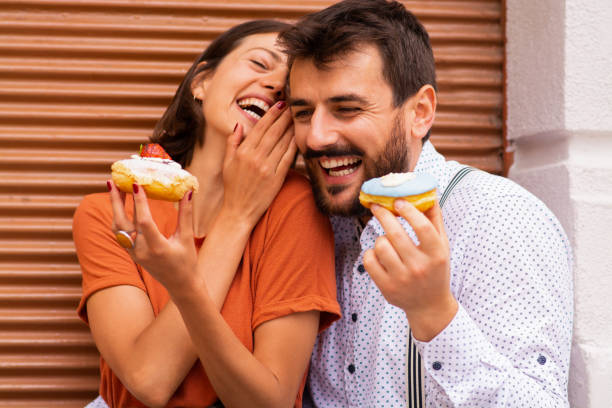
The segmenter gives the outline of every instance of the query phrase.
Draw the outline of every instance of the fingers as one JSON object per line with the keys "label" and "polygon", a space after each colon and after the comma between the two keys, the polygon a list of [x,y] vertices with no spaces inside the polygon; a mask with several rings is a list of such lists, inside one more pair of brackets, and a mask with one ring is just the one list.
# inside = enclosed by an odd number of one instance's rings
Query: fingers
{"label": "fingers", "polygon": [[[279,117],[283,116],[286,128],[291,120],[290,113],[282,114],[289,111],[286,108],[286,103],[283,101],[279,101],[274,105],[273,105],[259,121],[255,125],[251,130],[248,137],[245,140],[245,147],[255,149],[262,141],[267,139],[268,130],[274,126],[278,127],[277,120]],[[277,134],[277,139],[282,135],[284,128]],[[289,116],[287,121],[286,116]]]}
{"label": "fingers", "polygon": [[111,205],[113,213],[113,225],[112,227],[115,233],[119,230],[132,231],[134,230],[134,226],[131,220],[127,216],[125,212],[125,193],[120,192],[112,180],[108,180],[107,185],[110,195]]}
{"label": "fingers", "polygon": [[147,246],[151,248],[157,246],[162,245],[165,238],[162,236],[152,218],[149,207],[146,195],[143,189],[139,185],[135,184],[133,186],[134,210],[134,223],[138,234],[137,239],[142,236],[147,242]]}
{"label": "fingers", "polygon": [[283,136],[274,147],[269,156],[269,160],[275,167],[277,173],[282,173],[287,164],[286,161],[289,161],[287,168],[287,170],[290,166],[297,150],[294,140],[294,128],[292,124],[285,132]]}
{"label": "fingers", "polygon": [[241,143],[244,137],[243,132],[243,128],[241,124],[240,123],[236,123],[233,133],[228,137],[227,142],[227,151],[230,152],[234,152],[238,147]]}
{"label": "fingers", "polygon": [[285,109],[275,121],[266,129],[265,134],[261,139],[256,148],[259,151],[264,155],[269,155],[276,145],[282,141],[284,136],[289,128],[292,127],[292,118],[289,110]]}
{"label": "fingers", "polygon": [[386,236],[389,242],[401,258],[402,262],[407,262],[416,256],[418,252],[416,245],[404,229],[396,217],[389,211],[383,207],[378,205],[372,205],[371,210],[373,214],[379,221],[386,234]]}
{"label": "fingers", "polygon": [[192,202],[193,191],[188,191],[180,201],[179,203],[178,220],[177,230],[176,230],[175,234],[178,238],[184,242],[193,241],[194,232],[193,231],[193,200]]}
{"label": "fingers", "polygon": [[364,253],[363,260],[363,264],[366,270],[374,282],[380,290],[384,293],[384,288],[386,288],[389,281],[389,277],[384,267],[382,266],[377,258],[373,249],[369,249]]}
{"label": "fingers", "polygon": [[437,200],[433,207],[428,210],[424,212],[425,215],[431,222],[441,236],[446,237],[444,222],[441,209]]}
{"label": "fingers", "polygon": [[[434,216],[434,220],[428,219],[428,217],[415,208],[413,205],[403,200],[395,200],[395,207],[398,212],[412,227],[419,241],[421,249],[426,250],[437,248],[441,245],[441,238],[445,238],[445,234],[441,236],[439,228],[444,231],[441,214],[437,202],[434,206],[437,210],[437,215],[435,208],[433,213],[429,213]],[[434,221],[438,224],[436,227],[433,223]]]}
{"label": "fingers", "polygon": [[289,145],[278,164],[276,171],[276,174],[281,176],[284,181],[284,177],[293,163],[295,159],[297,152],[297,146],[293,138],[289,141]]}

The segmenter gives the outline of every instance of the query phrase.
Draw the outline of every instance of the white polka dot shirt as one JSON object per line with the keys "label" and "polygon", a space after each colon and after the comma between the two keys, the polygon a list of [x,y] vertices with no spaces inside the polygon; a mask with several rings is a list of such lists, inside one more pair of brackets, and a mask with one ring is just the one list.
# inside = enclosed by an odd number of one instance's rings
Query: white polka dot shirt
{"label": "white polka dot shirt", "polygon": [[[430,342],[415,341],[423,360],[425,407],[568,407],[567,392],[573,305],[570,245],[557,219],[538,199],[512,181],[480,171],[472,171],[453,189],[443,208],[444,221],[451,249],[451,290],[459,304],[459,310],[449,325]],[[362,256],[384,232],[376,219],[372,218],[363,229],[354,218],[332,216],[336,245],[337,294],[343,317],[318,337],[311,361],[309,387],[314,404],[319,407],[406,407],[406,339],[409,324],[402,310],[387,303],[362,265]],[[455,162],[447,161],[427,142],[424,146],[415,171],[429,172],[439,180],[438,193],[442,194],[452,177],[462,166]],[[408,233],[415,239],[413,231],[404,220],[400,219]]]}

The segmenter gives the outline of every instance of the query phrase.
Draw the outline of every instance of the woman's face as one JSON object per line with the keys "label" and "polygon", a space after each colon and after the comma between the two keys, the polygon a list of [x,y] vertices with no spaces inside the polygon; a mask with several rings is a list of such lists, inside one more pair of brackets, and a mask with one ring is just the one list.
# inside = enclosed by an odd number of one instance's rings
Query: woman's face
{"label": "woman's face", "polygon": [[216,134],[226,138],[232,132],[236,123],[241,123],[246,134],[268,109],[277,101],[284,98],[284,90],[287,73],[286,57],[276,44],[277,33],[254,34],[244,38],[240,44],[222,60],[215,71],[193,86],[192,90],[195,97],[202,100],[202,107],[206,123],[205,134],[207,139]]}

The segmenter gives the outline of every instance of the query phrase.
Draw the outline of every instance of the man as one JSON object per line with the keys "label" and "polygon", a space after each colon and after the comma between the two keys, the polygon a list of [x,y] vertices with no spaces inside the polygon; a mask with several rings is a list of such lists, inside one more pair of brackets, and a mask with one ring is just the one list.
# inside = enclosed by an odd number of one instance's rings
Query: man
{"label": "man", "polygon": [[[296,143],[304,155],[319,207],[330,214],[335,233],[338,297],[344,317],[319,337],[311,361],[309,388],[314,405],[321,407],[568,407],[567,387],[572,321],[571,249],[563,230],[551,212],[531,194],[509,180],[480,171],[470,172],[450,193],[442,211],[438,205],[423,214],[400,199],[396,206],[401,218],[380,207],[373,207],[371,214],[358,204],[358,193],[364,180],[391,172],[427,172],[438,178],[438,194],[443,194],[462,165],[445,161],[428,140],[437,104],[434,61],[428,35],[417,19],[399,3],[380,0],[347,0],[306,17],[280,38],[290,57],[289,101],[294,119]],[[406,371],[406,348],[410,329],[420,356]]]}

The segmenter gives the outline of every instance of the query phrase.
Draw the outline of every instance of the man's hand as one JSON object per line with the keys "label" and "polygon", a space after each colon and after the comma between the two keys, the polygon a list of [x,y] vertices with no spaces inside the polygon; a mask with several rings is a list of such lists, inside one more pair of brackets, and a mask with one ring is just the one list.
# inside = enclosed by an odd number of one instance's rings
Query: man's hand
{"label": "man's hand", "polygon": [[420,341],[430,341],[448,325],[458,311],[458,305],[450,290],[450,254],[448,240],[444,228],[441,211],[438,203],[425,213],[419,212],[414,206],[403,200],[396,200],[395,207],[398,212],[412,227],[420,244],[416,245],[392,213],[378,205],[372,206],[372,213],[378,219],[387,234],[376,239],[375,248],[364,253],[363,262],[366,269],[388,302],[404,310],[415,338]]}

